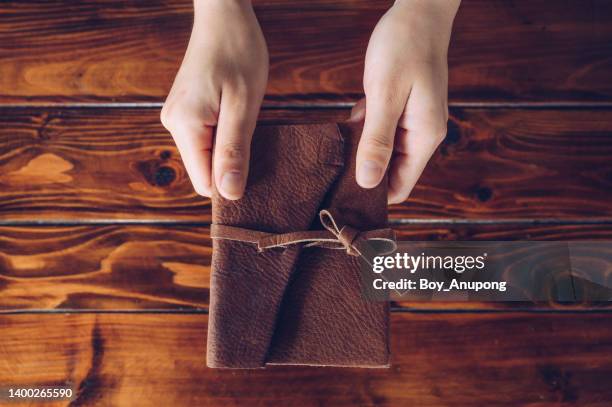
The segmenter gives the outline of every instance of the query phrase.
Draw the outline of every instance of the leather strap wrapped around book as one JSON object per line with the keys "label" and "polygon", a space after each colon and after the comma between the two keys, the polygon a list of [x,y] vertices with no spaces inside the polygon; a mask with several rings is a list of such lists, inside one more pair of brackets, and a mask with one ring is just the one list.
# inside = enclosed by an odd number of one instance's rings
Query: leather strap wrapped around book
{"label": "leather strap wrapped around book", "polygon": [[211,238],[237,241],[255,244],[259,252],[272,248],[285,247],[295,244],[305,244],[305,248],[314,246],[332,249],[345,249],[349,255],[362,257],[367,259],[372,257],[372,250],[367,244],[367,240],[374,240],[383,243],[383,248],[379,254],[386,254],[395,251],[396,247],[395,233],[391,228],[378,229],[362,232],[348,225],[339,227],[330,211],[322,209],[319,213],[320,222],[326,230],[310,230],[277,234],[219,224],[211,224]]}

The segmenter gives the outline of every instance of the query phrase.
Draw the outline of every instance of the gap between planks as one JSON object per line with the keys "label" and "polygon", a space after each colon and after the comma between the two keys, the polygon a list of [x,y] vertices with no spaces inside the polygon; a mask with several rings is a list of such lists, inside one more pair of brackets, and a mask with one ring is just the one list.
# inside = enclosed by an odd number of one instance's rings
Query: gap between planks
{"label": "gap between planks", "polygon": [[[552,110],[575,109],[588,110],[612,108],[612,101],[596,102],[562,101],[541,102],[519,101],[515,102],[501,101],[485,102],[449,102],[449,108],[468,109],[492,109],[543,110],[548,109]],[[30,102],[26,103],[0,103],[0,109],[117,109],[161,109],[163,102]],[[356,102],[284,103],[273,103],[262,105],[262,110],[294,110],[349,109],[354,106]]]}
{"label": "gap between planks", "polygon": [[[524,218],[476,219],[433,218],[429,219],[402,218],[398,219],[389,219],[388,224],[392,226],[412,225],[425,226],[460,225],[464,226],[479,225],[518,225],[522,226],[553,225],[559,226],[568,225],[603,225],[612,224],[612,218],[571,218],[567,219],[551,218]],[[82,226],[135,225],[169,226],[183,226],[203,227],[210,226],[210,222],[198,222],[169,219],[104,219],[66,219],[24,220],[20,219],[12,220],[0,220],[0,226],[23,226],[27,227],[64,226]]]}
{"label": "gap between planks", "polygon": [[[391,307],[390,312],[395,313],[422,314],[561,314],[565,315],[572,314],[599,314],[603,315],[612,314],[612,308],[592,309],[594,308],[582,309],[575,308],[571,309],[550,308],[552,309],[538,308],[526,308],[526,307],[502,309],[488,309],[484,308],[462,309],[434,309],[420,308],[398,307]],[[169,314],[188,315],[192,314],[201,315],[208,315],[209,311],[205,308],[199,309],[111,309],[71,309],[28,309],[0,310],[0,316],[7,315],[36,314]]]}

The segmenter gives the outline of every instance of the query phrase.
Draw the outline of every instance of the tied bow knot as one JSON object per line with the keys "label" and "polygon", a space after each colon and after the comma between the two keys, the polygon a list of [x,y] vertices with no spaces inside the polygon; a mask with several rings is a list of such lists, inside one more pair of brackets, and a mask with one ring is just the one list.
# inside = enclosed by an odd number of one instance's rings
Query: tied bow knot
{"label": "tied bow knot", "polygon": [[384,254],[393,252],[396,248],[394,230],[387,228],[362,232],[348,225],[339,227],[330,210],[320,210],[319,215],[320,221],[325,230],[310,230],[277,234],[226,225],[216,224],[211,224],[211,238],[245,242],[255,244],[260,252],[273,248],[286,247],[296,244],[305,244],[305,247],[321,247],[331,249],[344,249],[350,256],[371,257],[372,251],[367,243],[368,240],[374,240],[384,244]]}
{"label": "tied bow knot", "polygon": [[324,228],[334,235],[339,243],[345,248],[348,255],[357,256],[360,254],[358,249],[354,247],[354,243],[360,232],[350,226],[346,225],[341,228],[338,227],[331,213],[327,210],[321,210],[319,214],[320,221]]}

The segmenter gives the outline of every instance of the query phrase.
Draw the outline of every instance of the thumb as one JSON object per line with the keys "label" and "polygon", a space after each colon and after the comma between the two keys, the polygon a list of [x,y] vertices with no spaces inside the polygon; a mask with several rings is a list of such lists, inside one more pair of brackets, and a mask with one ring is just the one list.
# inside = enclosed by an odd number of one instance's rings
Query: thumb
{"label": "thumb", "polygon": [[395,135],[398,121],[405,106],[397,101],[393,101],[394,98],[380,97],[370,97],[366,94],[365,124],[358,148],[356,162],[357,166],[356,181],[362,188],[374,188],[381,182],[393,151]]}
{"label": "thumb", "polygon": [[239,97],[229,92],[222,94],[213,157],[213,172],[217,189],[225,199],[236,200],[241,198],[245,190],[248,173],[251,141],[257,118],[259,103],[249,103],[246,97]]}

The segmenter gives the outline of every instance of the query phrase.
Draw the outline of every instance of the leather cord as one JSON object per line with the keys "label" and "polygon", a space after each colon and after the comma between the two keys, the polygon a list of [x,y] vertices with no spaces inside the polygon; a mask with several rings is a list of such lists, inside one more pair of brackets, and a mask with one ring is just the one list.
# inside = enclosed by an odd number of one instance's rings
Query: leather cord
{"label": "leather cord", "polygon": [[349,255],[355,256],[370,257],[372,253],[371,245],[366,244],[368,240],[378,241],[386,245],[383,254],[392,253],[396,248],[395,233],[391,228],[378,229],[362,232],[348,225],[339,227],[332,214],[329,210],[321,210],[318,215],[325,230],[310,230],[277,234],[220,224],[211,224],[211,238],[237,241],[255,244],[260,252],[268,249],[280,247],[287,247],[294,244],[305,244],[305,247],[321,247],[331,249],[345,249]]}

